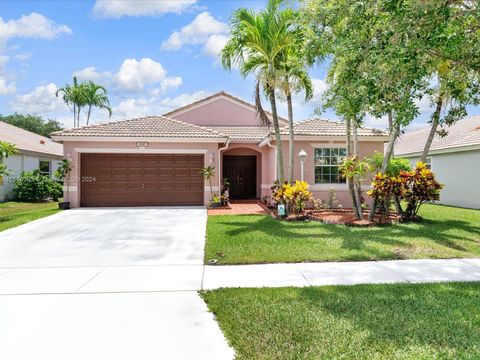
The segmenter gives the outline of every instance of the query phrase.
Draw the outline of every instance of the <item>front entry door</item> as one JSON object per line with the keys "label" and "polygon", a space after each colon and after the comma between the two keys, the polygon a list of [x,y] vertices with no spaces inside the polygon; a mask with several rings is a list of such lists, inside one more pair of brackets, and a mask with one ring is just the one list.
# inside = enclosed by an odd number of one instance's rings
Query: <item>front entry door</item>
{"label": "front entry door", "polygon": [[239,199],[256,198],[256,156],[224,156],[223,161],[223,176],[230,182],[230,199]]}

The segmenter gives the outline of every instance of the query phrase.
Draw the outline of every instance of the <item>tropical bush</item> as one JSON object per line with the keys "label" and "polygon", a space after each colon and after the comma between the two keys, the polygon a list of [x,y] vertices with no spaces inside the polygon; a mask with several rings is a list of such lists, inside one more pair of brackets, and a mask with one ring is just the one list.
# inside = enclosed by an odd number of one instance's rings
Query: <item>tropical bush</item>
{"label": "tropical bush", "polygon": [[[411,165],[409,160],[405,158],[391,158],[388,163],[386,173],[387,177],[388,176],[394,177],[399,175],[401,171],[411,171],[412,169]],[[374,155],[367,159],[367,163],[368,162],[372,170],[378,173],[381,169],[384,156],[381,152],[375,152]]]}
{"label": "tropical bush", "polygon": [[[397,212],[401,215],[403,219],[411,219],[415,218],[422,204],[427,203],[431,203],[439,200],[441,190],[443,186],[435,178],[435,176],[431,170],[427,169],[426,164],[419,162],[413,170],[409,171],[400,171],[399,176],[389,176],[385,174],[379,173],[374,177],[372,184],[372,189],[366,193],[381,202],[389,204],[392,198],[397,200],[396,204]],[[405,201],[407,204],[405,211],[401,207],[400,201]]]}
{"label": "tropical bush", "polygon": [[57,199],[61,194],[61,185],[51,179],[47,176],[41,174],[39,170],[35,170],[31,172],[24,172],[15,180],[13,192],[14,192],[16,200],[20,201],[35,202],[45,200],[51,197]]}
{"label": "tropical bush", "polygon": [[312,198],[312,194],[309,190],[309,186],[307,182],[298,180],[292,185],[287,182],[280,184],[277,181],[272,188],[273,195],[272,197],[276,204],[284,204],[289,212],[293,212],[297,214],[301,213],[305,209],[306,205]]}
{"label": "tropical bush", "polygon": [[440,200],[440,190],[444,187],[435,178],[434,173],[426,167],[426,164],[418,162],[415,169],[409,172],[401,172],[400,177],[402,184],[402,199],[408,203],[406,209],[403,213],[403,217],[408,218],[412,218],[416,217],[419,209],[425,203],[431,203]]}

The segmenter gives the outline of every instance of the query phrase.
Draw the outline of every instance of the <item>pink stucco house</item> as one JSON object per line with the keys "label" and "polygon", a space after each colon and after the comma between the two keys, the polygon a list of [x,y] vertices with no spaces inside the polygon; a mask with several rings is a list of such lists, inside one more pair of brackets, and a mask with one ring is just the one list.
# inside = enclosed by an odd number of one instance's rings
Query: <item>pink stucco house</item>
{"label": "pink stucco house", "polygon": [[[73,166],[70,183],[65,189],[73,207],[84,206],[200,205],[205,205],[211,198],[210,187],[198,172],[203,166],[213,165],[216,169],[216,175],[212,181],[213,192],[219,194],[224,177],[229,180],[231,199],[251,199],[270,194],[270,188],[276,177],[275,139],[272,128],[259,125],[254,105],[226,93],[220,92],[160,116],[150,116],[71,129],[52,134],[53,139],[64,144],[64,155],[72,160]],[[345,153],[345,130],[343,124],[321,119],[310,119],[295,124],[295,155],[304,150],[307,154],[304,169],[304,177],[316,197],[325,198],[330,189],[335,189],[338,198],[345,205],[349,204],[347,186],[338,174],[338,165]],[[359,131],[361,156],[371,155],[375,151],[383,152],[383,145],[387,138],[383,131],[365,128]],[[287,120],[281,119],[285,164],[286,169],[288,162],[288,135]],[[295,160],[295,178],[301,178],[300,161]]]}

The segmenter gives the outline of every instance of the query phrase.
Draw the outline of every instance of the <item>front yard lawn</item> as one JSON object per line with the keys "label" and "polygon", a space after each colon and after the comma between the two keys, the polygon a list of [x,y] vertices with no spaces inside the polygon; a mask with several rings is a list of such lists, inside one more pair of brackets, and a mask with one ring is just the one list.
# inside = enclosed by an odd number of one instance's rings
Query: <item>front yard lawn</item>
{"label": "front yard lawn", "polygon": [[432,359],[480,359],[480,283],[447,283],[441,284],[374,285],[314,287],[302,288],[225,289],[211,291],[201,294],[216,317],[227,338],[236,351],[238,359]]}
{"label": "front yard lawn", "polygon": [[34,220],[54,214],[59,211],[57,202],[39,203],[8,202],[7,202],[3,203],[0,203],[0,231],[15,227]]}
{"label": "front yard lawn", "polygon": [[463,258],[480,256],[480,210],[473,210],[434,205],[424,205],[419,214],[425,218],[421,223],[412,223],[372,228],[358,228],[339,225],[329,225],[318,222],[291,222],[279,221],[265,215],[234,215],[212,216],[208,217],[205,259],[218,259],[220,264],[326,261],[359,261],[397,259],[442,258]]}

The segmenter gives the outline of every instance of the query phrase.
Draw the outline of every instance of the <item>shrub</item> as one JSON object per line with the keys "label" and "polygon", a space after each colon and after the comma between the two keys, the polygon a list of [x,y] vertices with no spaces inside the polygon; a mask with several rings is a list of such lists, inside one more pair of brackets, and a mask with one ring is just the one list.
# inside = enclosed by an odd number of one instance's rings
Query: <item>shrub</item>
{"label": "shrub", "polygon": [[33,202],[45,200],[51,197],[59,197],[61,193],[60,191],[61,185],[53,181],[47,176],[41,174],[38,169],[31,172],[23,172],[18,179],[15,180],[13,189],[15,197],[18,201],[22,201]]}
{"label": "shrub", "polygon": [[297,214],[301,213],[305,209],[307,202],[312,199],[312,194],[309,190],[309,186],[307,182],[297,180],[293,186],[287,182],[280,184],[277,182],[272,186],[273,198],[276,204],[282,204],[286,205],[287,209]]}
{"label": "shrub", "polygon": [[[399,176],[390,176],[380,173],[375,176],[372,183],[372,189],[366,193],[372,197],[385,204],[390,204],[390,200],[393,198],[398,199],[397,206],[401,216],[405,219],[411,219],[415,218],[422,204],[438,201],[440,196],[440,191],[443,186],[435,178],[433,172],[426,168],[426,164],[420,162],[416,164],[416,168],[410,171],[400,171]],[[406,210],[402,211],[399,201],[404,200],[407,204]]]}
{"label": "shrub", "polygon": [[407,202],[407,207],[403,214],[404,218],[415,218],[421,206],[425,203],[431,203],[440,200],[440,190],[444,187],[435,178],[434,174],[431,170],[427,169],[426,164],[418,162],[415,169],[409,172],[402,172],[399,176],[403,186],[401,198]]}
{"label": "shrub", "polygon": [[326,200],[324,203],[324,207],[327,209],[334,209],[341,208],[341,206],[338,201],[336,193],[334,189],[330,189]]}
{"label": "shrub", "polygon": [[[411,165],[408,159],[402,158],[391,158],[387,166],[386,175],[391,177],[395,177],[399,175],[401,171],[412,171]],[[367,160],[371,167],[375,172],[380,172],[383,160],[383,153],[375,152],[373,156],[367,159]]]}

